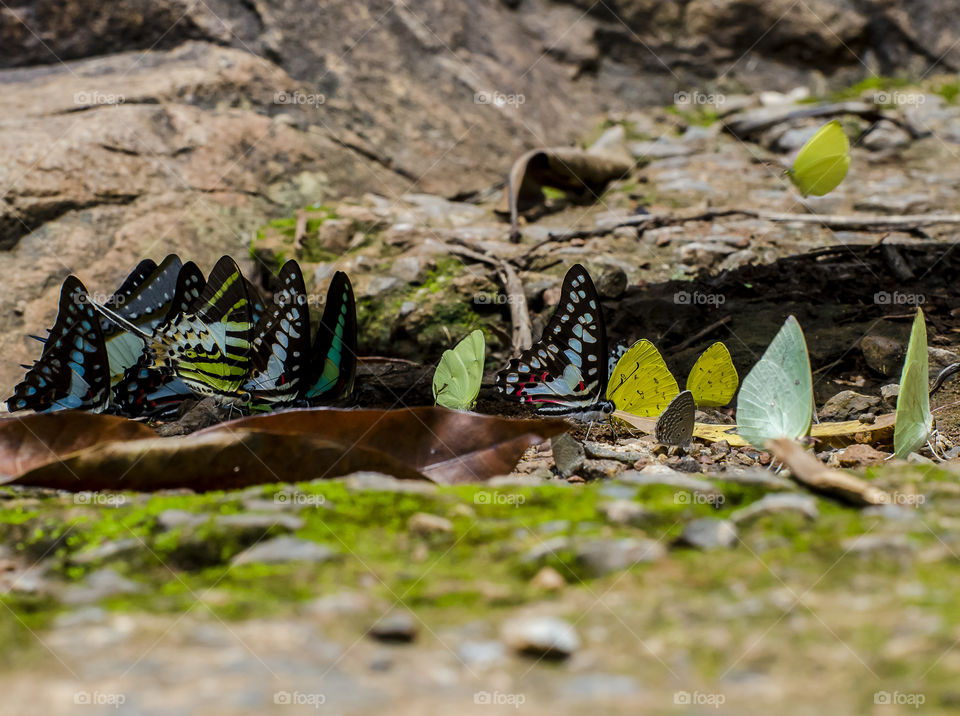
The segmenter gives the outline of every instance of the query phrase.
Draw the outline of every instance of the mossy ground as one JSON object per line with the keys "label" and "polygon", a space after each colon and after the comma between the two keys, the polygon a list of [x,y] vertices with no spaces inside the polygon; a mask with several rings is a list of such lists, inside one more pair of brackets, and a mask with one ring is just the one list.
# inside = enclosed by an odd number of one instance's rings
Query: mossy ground
{"label": "mossy ground", "polygon": [[[342,556],[324,564],[228,566],[244,544],[214,529],[189,532],[189,539],[210,541],[206,564],[182,567],[186,529],[160,530],[156,516],[171,508],[212,515],[242,512],[244,499],[273,500],[280,487],[199,495],[131,495],[119,506],[77,505],[72,497],[14,498],[0,515],[0,529],[25,564],[47,560],[54,580],[75,583],[102,564],[78,565],[71,557],[111,540],[137,538],[144,547],[108,565],[143,586],[142,594],[105,599],[102,606],[119,613],[179,615],[201,604],[219,619],[296,618],[308,601],[346,589],[362,591],[379,604],[403,603],[435,630],[479,620],[500,621],[531,604],[562,614],[588,632],[606,630],[607,669],[654,678],[666,667],[690,683],[736,691],[735,675],[762,674],[798,696],[820,677],[831,688],[842,688],[840,703],[865,709],[876,690],[923,692],[929,705],[948,704],[960,693],[952,676],[960,658],[951,648],[960,632],[960,561],[954,551],[955,474],[948,471],[901,467],[872,469],[870,476],[888,485],[915,485],[928,499],[906,520],[890,520],[820,499],[821,518],[811,523],[795,515],[770,516],[743,528],[735,549],[705,552],[677,547],[657,562],[591,580],[574,556],[576,544],[589,539],[646,536],[670,545],[693,517],[723,517],[762,496],[761,489],[720,482],[726,499],[719,508],[680,497],[672,487],[635,487],[635,500],[656,515],[645,530],[606,522],[597,507],[611,499],[604,484],[526,488],[443,487],[430,494],[352,491],[342,481],[298,484],[299,499],[315,503],[295,511],[305,522],[294,535],[328,545]],[[17,663],[39,648],[27,629],[43,631],[64,608],[55,599],[6,595],[0,619],[4,661]],[[848,539],[860,535],[904,535],[912,549],[908,556],[884,549],[867,555],[850,553]],[[411,534],[407,522],[418,511],[450,518],[452,533]],[[547,594],[530,580],[546,564],[561,572],[569,586]],[[530,550],[558,537],[569,537],[569,545],[540,560],[529,560]],[[365,630],[370,614],[341,622],[332,631],[346,639]]]}

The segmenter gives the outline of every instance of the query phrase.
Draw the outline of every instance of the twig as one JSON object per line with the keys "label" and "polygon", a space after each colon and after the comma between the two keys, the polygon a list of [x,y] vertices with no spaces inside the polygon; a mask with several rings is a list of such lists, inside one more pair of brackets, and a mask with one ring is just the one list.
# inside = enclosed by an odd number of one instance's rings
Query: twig
{"label": "twig", "polygon": [[449,251],[492,266],[496,269],[499,278],[508,297],[508,304],[510,309],[512,328],[512,345],[514,353],[528,349],[532,344],[532,327],[522,283],[514,267],[506,261],[497,257],[463,246],[457,239],[453,239],[445,245]]}
{"label": "twig", "polygon": [[889,503],[890,498],[884,491],[857,477],[828,467],[796,442],[785,437],[768,441],[767,446],[777,458],[790,469],[790,474],[796,482],[816,492],[828,494],[855,505],[877,505]]}
{"label": "twig", "polygon": [[930,131],[919,129],[901,118],[898,114],[884,110],[873,104],[857,101],[849,101],[822,105],[816,105],[798,108],[790,107],[779,110],[754,110],[741,113],[725,120],[724,126],[731,134],[743,138],[747,138],[771,128],[779,124],[800,119],[833,117],[843,115],[855,115],[873,122],[886,120],[896,125],[908,133],[912,139],[918,139],[929,135]]}
{"label": "twig", "polygon": [[897,216],[889,216],[868,214],[848,215],[803,214],[746,209],[712,209],[689,214],[654,214],[640,215],[591,229],[579,230],[549,235],[549,239],[532,247],[529,253],[552,241],[561,241],[605,235],[620,227],[635,227],[641,232],[650,229],[677,225],[694,221],[707,221],[730,216],[742,216],[774,222],[786,222],[818,224],[830,229],[887,232],[893,230],[905,231],[940,224],[960,224],[960,214],[920,214]]}
{"label": "twig", "polygon": [[673,348],[673,352],[680,352],[710,333],[724,325],[732,319],[732,315],[728,315],[708,326],[695,334],[689,337]]}

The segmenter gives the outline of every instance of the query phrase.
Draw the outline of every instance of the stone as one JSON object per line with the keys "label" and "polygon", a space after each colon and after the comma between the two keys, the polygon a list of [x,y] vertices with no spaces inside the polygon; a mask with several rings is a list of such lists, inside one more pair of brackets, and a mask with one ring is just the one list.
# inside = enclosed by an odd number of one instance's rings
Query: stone
{"label": "stone", "polygon": [[656,522],[656,515],[633,500],[622,499],[600,504],[597,510],[604,515],[606,520],[615,524],[623,524],[641,528],[650,526]]}
{"label": "stone", "polygon": [[896,404],[899,394],[899,384],[889,384],[881,387],[881,399],[886,407],[892,410],[896,409]]}
{"label": "stone", "polygon": [[575,545],[577,563],[588,576],[597,577],[632,567],[637,564],[653,562],[664,556],[666,549],[660,542],[641,538],[622,538],[609,540],[594,540]]}
{"label": "stone", "polygon": [[696,152],[693,146],[663,138],[653,141],[637,141],[629,144],[630,153],[639,161],[646,161],[682,156],[688,156]]}
{"label": "stone", "polygon": [[402,480],[386,474],[374,472],[356,472],[342,478],[347,489],[351,491],[365,491],[422,494],[431,494],[437,492],[437,485],[429,482],[417,480]]}
{"label": "stone", "polygon": [[280,564],[294,562],[322,563],[335,559],[339,556],[337,552],[325,545],[311,541],[290,536],[281,536],[265,540],[236,555],[230,563],[235,566],[254,563],[271,564]]}
{"label": "stone", "polygon": [[853,419],[878,407],[882,401],[879,397],[863,395],[851,390],[845,390],[838,393],[826,401],[819,413],[821,419],[829,421],[843,421]]}
{"label": "stone", "polygon": [[960,355],[953,351],[930,346],[928,349],[928,354],[929,364],[932,369],[940,370],[950,365],[960,361]]}
{"label": "stone", "polygon": [[722,493],[716,486],[705,480],[691,477],[659,464],[645,466],[641,471],[631,470],[625,471],[618,476],[618,480],[633,485],[664,485],[700,494],[711,496],[717,496]]}
{"label": "stone", "polygon": [[111,597],[126,594],[134,594],[142,591],[142,586],[109,568],[103,568],[90,573],[82,583],[69,585],[62,593],[62,601],[67,604],[84,604],[96,602]]}
{"label": "stone", "polygon": [[509,647],[522,654],[538,658],[567,659],[580,648],[580,640],[573,626],[569,622],[556,617],[542,616],[540,617],[523,617],[506,621],[501,630],[501,637]]}
{"label": "stone", "polygon": [[423,277],[424,269],[420,258],[416,256],[402,256],[395,259],[390,269],[390,275],[408,283],[412,283],[420,281]]}
{"label": "stone", "polygon": [[502,642],[494,640],[486,641],[465,641],[457,648],[457,655],[463,663],[472,668],[485,669],[501,663],[506,659],[507,649]]}
{"label": "stone", "polygon": [[412,533],[421,535],[442,534],[448,534],[454,531],[453,523],[448,519],[437,515],[421,512],[412,515],[408,521],[407,528]]}
{"label": "stone", "polygon": [[794,513],[799,514],[812,521],[819,517],[819,511],[815,498],[810,495],[782,493],[767,495],[755,502],[731,513],[729,519],[737,526],[748,524],[760,518],[787,513]]}
{"label": "stone", "polygon": [[905,349],[898,341],[884,336],[869,335],[860,340],[861,351],[868,366],[873,370],[881,375],[888,376],[898,375],[901,369],[905,353]]}
{"label": "stone", "polygon": [[692,521],[686,525],[680,538],[681,544],[703,550],[734,547],[738,540],[738,535],[736,527],[732,521],[713,518],[700,518]]}
{"label": "stone", "polygon": [[578,472],[581,475],[588,480],[608,480],[612,479],[625,470],[625,465],[621,462],[614,460],[585,460]]}
{"label": "stone", "polygon": [[631,465],[639,461],[651,457],[650,453],[632,449],[620,449],[619,446],[615,448],[604,444],[590,441],[582,443],[586,456],[592,459],[601,460],[617,460],[625,463]]}
{"label": "stone", "polygon": [[210,515],[194,513],[180,509],[168,509],[159,513],[156,519],[158,526],[165,530],[170,530],[187,526],[193,526],[207,522]]}
{"label": "stone", "polygon": [[551,443],[554,461],[561,477],[568,477],[581,469],[585,459],[585,453],[583,445],[567,432],[551,438]]}
{"label": "stone", "polygon": [[854,467],[862,467],[871,465],[880,464],[888,457],[888,454],[880,451],[867,444],[853,444],[846,447],[839,452],[837,456],[837,464],[841,467],[847,468]]}
{"label": "stone", "polygon": [[621,297],[626,290],[628,283],[628,278],[626,272],[622,269],[617,267],[604,270],[598,277],[595,285],[601,298],[610,299],[617,299]]}
{"label": "stone", "polygon": [[415,618],[410,612],[402,611],[395,611],[388,614],[379,620],[370,628],[369,633],[372,637],[380,641],[395,643],[408,643],[414,641],[419,631],[419,626]]}
{"label": "stone", "polygon": [[728,467],[726,471],[717,476],[718,480],[739,484],[760,487],[772,491],[797,491],[797,485],[791,480],[776,474],[769,470],[755,467],[749,468]]}
{"label": "stone", "polygon": [[559,536],[543,541],[539,541],[529,550],[524,555],[521,559],[521,563],[526,564],[535,563],[539,563],[570,547],[571,543],[570,538]]}
{"label": "stone", "polygon": [[852,555],[857,555],[865,557],[877,556],[884,557],[892,557],[898,559],[911,558],[915,553],[915,548],[908,540],[906,535],[900,534],[866,534],[844,540],[841,544],[842,548]]}
{"label": "stone", "polygon": [[70,555],[70,561],[76,564],[87,565],[114,559],[127,559],[138,552],[146,551],[147,547],[140,539],[132,537],[131,538],[108,541],[89,549]]}
{"label": "stone", "polygon": [[561,688],[561,695],[566,700],[583,701],[592,705],[601,700],[607,702],[618,698],[623,699],[628,697],[640,695],[643,690],[634,678],[626,675],[599,673],[577,674],[563,681]]}
{"label": "stone", "polygon": [[536,589],[547,591],[557,591],[568,585],[563,576],[555,569],[549,566],[543,566],[530,581],[530,586]]}

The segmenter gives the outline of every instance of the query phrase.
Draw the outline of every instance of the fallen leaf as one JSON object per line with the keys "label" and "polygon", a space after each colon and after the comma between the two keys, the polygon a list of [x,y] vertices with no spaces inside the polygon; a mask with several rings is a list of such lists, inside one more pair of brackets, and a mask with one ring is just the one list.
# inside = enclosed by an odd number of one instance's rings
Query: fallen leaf
{"label": "fallen leaf", "polygon": [[620,158],[568,147],[534,149],[526,153],[515,161],[510,171],[504,199],[506,206],[501,205],[498,210],[502,213],[509,212],[511,223],[511,240],[517,242],[520,238],[518,223],[518,214],[544,202],[542,190],[544,186],[563,190],[574,199],[587,203],[595,201],[609,182],[622,178],[632,169],[633,165]]}
{"label": "fallen leaf", "polygon": [[131,440],[155,436],[154,432],[147,425],[117,416],[95,414],[82,411],[60,411],[52,413],[23,415],[0,420],[0,475],[18,475],[41,465],[57,461],[62,456],[100,443]]}
{"label": "fallen leaf", "polygon": [[187,488],[198,491],[235,489],[260,483],[301,481],[335,477],[362,470],[384,472],[403,479],[424,479],[424,475],[381,452],[334,442],[315,435],[273,433],[249,429],[222,429],[211,432],[205,431],[182,437],[157,437],[105,443],[78,451],[24,473],[6,483],[75,491],[126,490],[149,491],[165,489]]}
{"label": "fallen leaf", "polygon": [[433,407],[418,407],[392,410],[318,408],[289,410],[261,416],[246,417],[206,429],[202,433],[241,428],[279,433],[321,435],[350,445],[386,453],[403,464],[442,484],[457,484],[482,481],[512,471],[525,450],[569,429],[565,420],[512,419]]}

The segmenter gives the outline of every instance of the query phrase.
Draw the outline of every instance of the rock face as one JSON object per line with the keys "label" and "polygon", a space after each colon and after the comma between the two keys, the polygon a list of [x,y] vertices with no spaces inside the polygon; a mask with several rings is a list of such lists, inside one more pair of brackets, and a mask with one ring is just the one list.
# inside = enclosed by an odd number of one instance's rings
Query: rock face
{"label": "rock face", "polygon": [[622,112],[643,104],[666,103],[719,75],[742,85],[784,90],[810,79],[812,69],[837,68],[830,81],[848,83],[864,75],[864,63],[887,75],[936,60],[945,72],[960,66],[960,48],[953,46],[958,20],[933,0],[888,2],[881,11],[868,3],[821,0],[804,3],[710,0],[676,3],[635,0],[597,5],[583,0],[462,3],[454,0],[342,2],[233,3],[228,0],[118,0],[109,4],[87,0],[11,0],[0,14],[0,72],[5,101],[0,111],[4,203],[0,210],[0,245],[6,270],[0,293],[0,387],[9,388],[21,375],[15,364],[36,357],[22,335],[52,325],[60,282],[75,272],[95,295],[110,292],[139,259],[178,251],[208,270],[221,253],[244,257],[253,229],[303,206],[372,191],[392,201],[411,191],[470,197],[501,181],[512,159],[533,146],[570,144],[603,112]]}

